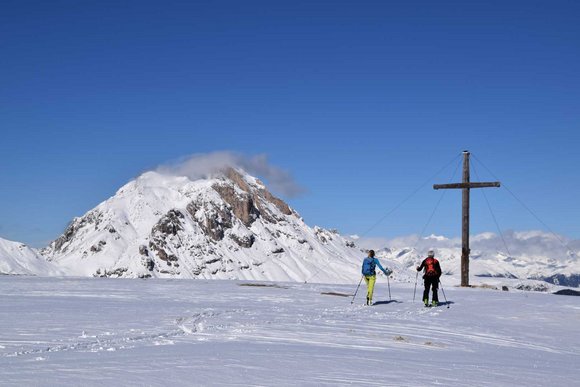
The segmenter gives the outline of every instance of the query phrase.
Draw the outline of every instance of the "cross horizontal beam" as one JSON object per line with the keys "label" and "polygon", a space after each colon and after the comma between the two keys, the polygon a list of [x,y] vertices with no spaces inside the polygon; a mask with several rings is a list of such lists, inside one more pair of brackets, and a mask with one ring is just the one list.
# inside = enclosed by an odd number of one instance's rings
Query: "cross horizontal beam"
{"label": "cross horizontal beam", "polygon": [[500,187],[500,182],[471,182],[467,183],[463,183],[441,184],[436,184],[432,187],[436,190],[441,189],[466,189],[477,188],[496,187]]}

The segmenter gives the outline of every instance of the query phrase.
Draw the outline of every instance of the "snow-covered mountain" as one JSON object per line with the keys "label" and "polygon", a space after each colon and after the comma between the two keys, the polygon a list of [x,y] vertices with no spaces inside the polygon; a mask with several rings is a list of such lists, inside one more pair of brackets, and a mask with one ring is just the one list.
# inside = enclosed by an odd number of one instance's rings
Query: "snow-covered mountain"
{"label": "snow-covered mountain", "polygon": [[21,275],[58,275],[63,272],[53,264],[47,261],[35,250],[22,243],[15,242],[0,238],[0,274]]}
{"label": "snow-covered mountain", "polygon": [[121,188],[115,195],[81,217],[74,219],[62,235],[41,252],[49,260],[73,275],[120,277],[159,277],[306,281],[311,278],[319,282],[350,282],[358,276],[361,252],[351,241],[334,232],[317,227],[308,227],[301,217],[283,201],[270,193],[262,182],[239,169],[228,168],[205,179],[192,179],[153,171],[145,173]]}

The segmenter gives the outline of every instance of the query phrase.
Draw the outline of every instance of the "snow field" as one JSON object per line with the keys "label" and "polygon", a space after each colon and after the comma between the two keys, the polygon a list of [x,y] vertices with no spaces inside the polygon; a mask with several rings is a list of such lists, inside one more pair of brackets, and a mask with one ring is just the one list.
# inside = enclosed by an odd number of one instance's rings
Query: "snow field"
{"label": "snow field", "polygon": [[193,280],[3,277],[0,286],[0,384],[8,386],[34,385],[133,386],[151,385],[204,386],[297,386],[338,386],[342,385],[411,386],[434,385],[457,386],[574,386],[578,379],[580,298],[528,292],[504,292],[485,289],[465,289],[446,284],[445,291],[451,307],[424,308],[419,301],[422,289],[418,286],[416,300],[413,304],[413,284],[391,283],[392,300],[389,300],[385,278],[379,278],[372,307],[363,306],[365,288],[362,284],[354,304],[352,298],[321,293],[353,294],[357,282],[352,285]]}

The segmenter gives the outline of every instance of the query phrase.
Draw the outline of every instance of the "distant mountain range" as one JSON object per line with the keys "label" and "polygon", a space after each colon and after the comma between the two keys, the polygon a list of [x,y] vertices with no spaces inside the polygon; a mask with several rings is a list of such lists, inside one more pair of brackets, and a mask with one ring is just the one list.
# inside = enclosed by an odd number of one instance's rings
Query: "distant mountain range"
{"label": "distant mountain range", "polygon": [[[410,282],[415,280],[414,266],[422,259],[428,248],[435,248],[446,274],[458,277],[460,272],[460,241],[439,236],[400,238],[368,245],[368,241],[341,235],[337,232],[307,225],[296,211],[271,193],[261,181],[240,169],[230,167],[201,178],[191,178],[153,171],[145,173],[119,189],[115,195],[80,217],[73,219],[63,234],[43,249],[36,250],[19,243],[0,239],[0,270],[1,274],[96,276],[100,277],[237,279],[353,283],[360,277],[360,263],[365,254],[365,247],[375,248],[385,265],[395,269],[394,280]],[[471,275],[479,277],[497,277],[544,280],[565,286],[580,286],[580,261],[573,251],[578,241],[567,241],[572,249],[564,248],[560,237],[542,232],[510,233],[502,239],[491,233],[472,236]]]}
{"label": "distant mountain range", "polygon": [[[471,277],[484,277],[530,279],[541,280],[558,285],[580,287],[580,260],[570,245],[577,244],[571,241],[567,248],[559,236],[539,231],[509,232],[502,237],[492,233],[485,233],[471,236],[470,273]],[[405,267],[411,267],[424,256],[425,251],[434,248],[441,263],[444,274],[460,277],[461,269],[461,240],[432,235],[418,241],[411,238],[385,242],[389,247],[380,250],[379,254],[383,259],[396,261]]]}

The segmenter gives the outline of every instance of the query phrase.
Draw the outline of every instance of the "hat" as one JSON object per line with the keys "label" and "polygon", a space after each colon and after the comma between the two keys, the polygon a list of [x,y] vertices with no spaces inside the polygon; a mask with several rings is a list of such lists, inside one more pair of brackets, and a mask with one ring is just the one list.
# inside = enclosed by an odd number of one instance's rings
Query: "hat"
{"label": "hat", "polygon": [[435,253],[433,249],[429,249],[427,253],[428,257],[434,257]]}

